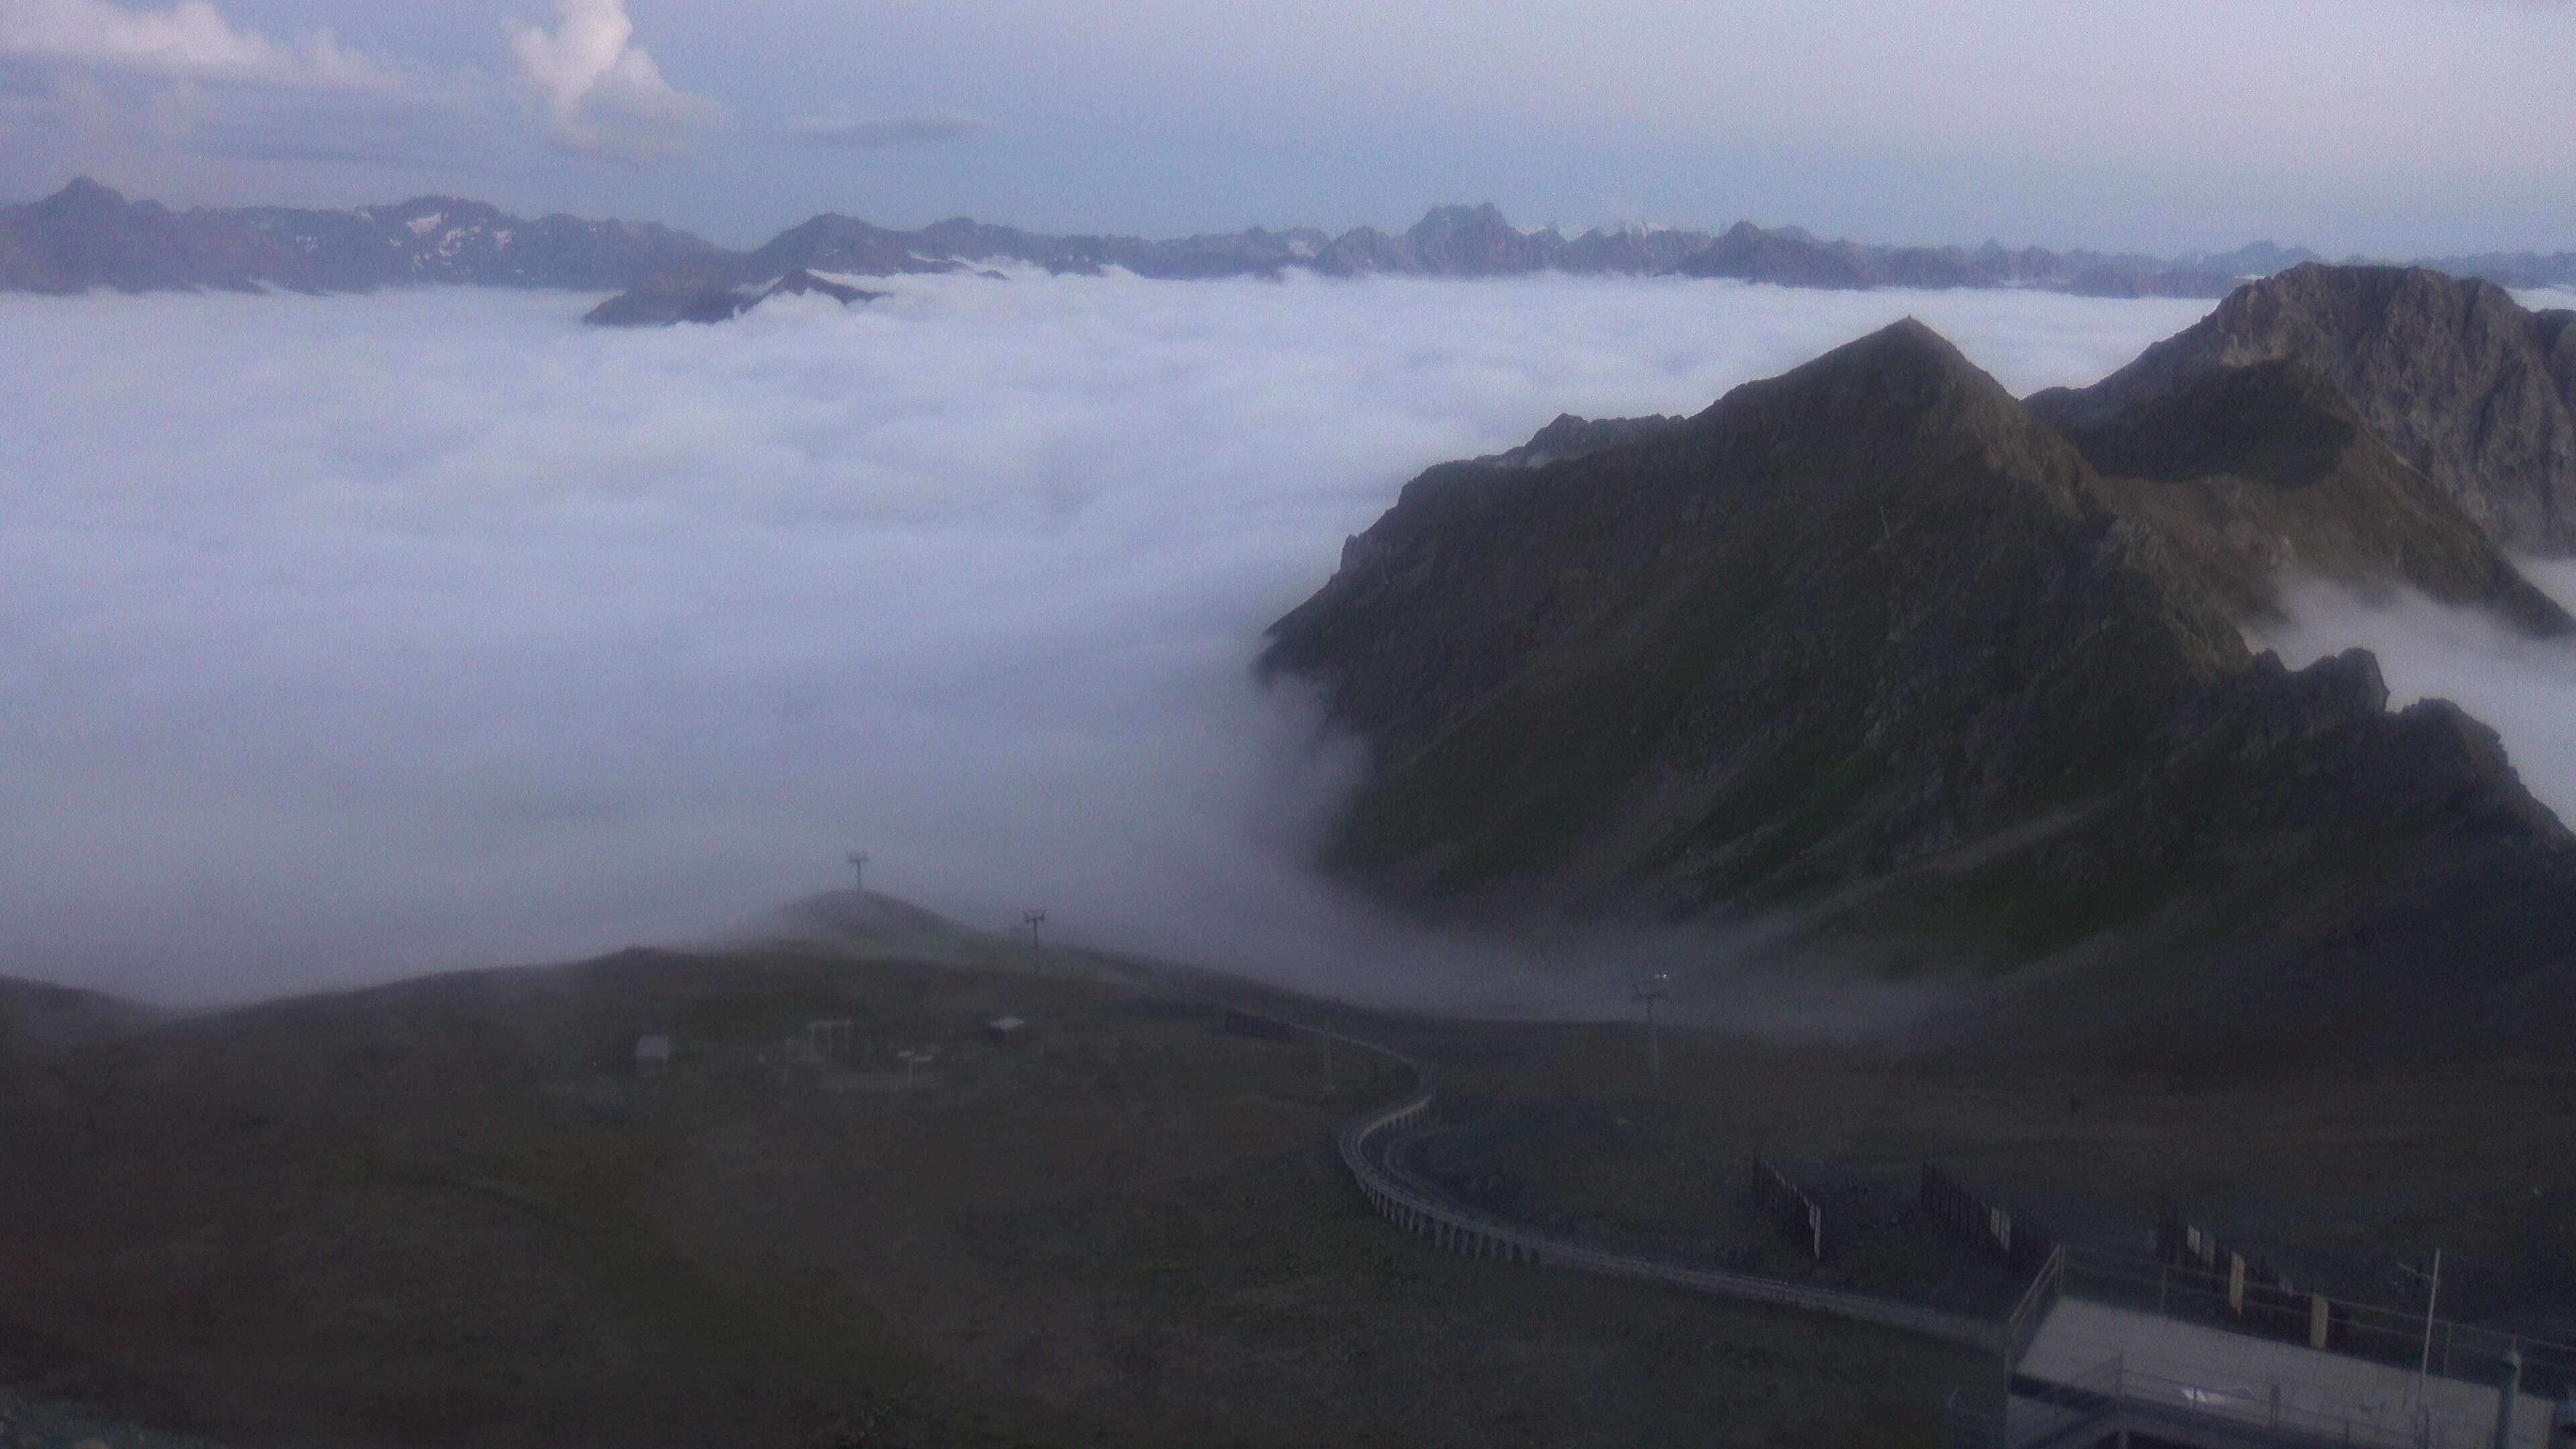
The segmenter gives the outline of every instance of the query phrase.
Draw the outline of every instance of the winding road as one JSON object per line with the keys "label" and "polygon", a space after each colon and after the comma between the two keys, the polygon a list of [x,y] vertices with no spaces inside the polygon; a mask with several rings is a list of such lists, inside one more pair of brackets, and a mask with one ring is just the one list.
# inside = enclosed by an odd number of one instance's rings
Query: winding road
{"label": "winding road", "polygon": [[1371,1206],[1396,1225],[1460,1254],[1666,1284],[1712,1295],[1817,1312],[1985,1350],[2002,1351],[2008,1326],[2000,1321],[1945,1312],[1892,1299],[1601,1248],[1482,1212],[1456,1201],[1406,1166],[1404,1149],[1435,1117],[1438,1100],[1437,1077],[1426,1064],[1380,1044],[1312,1027],[1299,1028],[1336,1045],[1392,1062],[1412,1075],[1415,1087],[1403,1097],[1351,1119],[1337,1135],[1340,1158]]}

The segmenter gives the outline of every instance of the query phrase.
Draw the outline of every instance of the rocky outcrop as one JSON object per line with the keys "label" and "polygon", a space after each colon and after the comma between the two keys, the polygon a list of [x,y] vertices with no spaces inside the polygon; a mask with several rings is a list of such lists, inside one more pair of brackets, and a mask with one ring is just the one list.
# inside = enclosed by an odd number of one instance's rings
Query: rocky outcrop
{"label": "rocky outcrop", "polygon": [[2365,427],[2500,543],[2509,548],[2561,554],[2576,552],[2576,389],[2564,314],[2533,315],[2493,283],[2451,278],[2427,269],[2305,264],[2233,293],[2207,318],[2090,388],[2036,397],[2033,404],[2080,440],[2118,432],[2117,419],[2150,410],[2218,375],[2255,364],[2290,361],[2314,373]]}
{"label": "rocky outcrop", "polygon": [[730,320],[778,296],[823,295],[847,305],[886,296],[796,269],[762,286],[737,287],[726,273],[684,272],[667,274],[603,302],[583,318],[588,325],[626,327],[676,325],[682,323],[715,323]]}
{"label": "rocky outcrop", "polygon": [[1521,446],[1477,460],[1479,464],[1527,468],[1580,457],[1649,438],[1679,426],[1687,420],[1680,417],[1660,415],[1613,419],[1588,419],[1562,413]]}
{"label": "rocky outcrop", "polygon": [[1545,446],[1427,471],[1348,550],[1335,578],[1273,628],[1263,668],[1315,680],[1334,724],[1366,742],[1371,767],[1328,838],[1326,864],[1384,899],[1436,917],[1487,921],[1787,918],[1838,949],[2002,971],[2152,928],[2191,961],[2216,962],[2214,940],[2264,939],[2272,961],[2308,961],[2369,900],[2441,901],[2375,927],[2372,950],[2398,974],[2444,930],[2493,935],[2576,885],[2576,844],[2522,788],[2492,734],[2445,704],[2390,715],[2374,663],[2356,654],[2294,672],[2247,649],[2239,626],[2266,605],[2276,546],[2310,566],[2441,591],[2545,633],[2570,627],[2448,498],[2388,450],[2314,373],[2287,363],[2232,370],[2074,440],[1910,321],[1727,396],[1696,417],[1547,461]]}

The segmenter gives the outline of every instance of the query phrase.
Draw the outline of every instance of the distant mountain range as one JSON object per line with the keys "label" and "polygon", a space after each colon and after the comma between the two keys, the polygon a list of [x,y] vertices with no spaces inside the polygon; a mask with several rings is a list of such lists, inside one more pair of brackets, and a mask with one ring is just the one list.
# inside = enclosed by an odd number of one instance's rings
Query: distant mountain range
{"label": "distant mountain range", "polygon": [[2102,1024],[2188,1015],[2195,1030],[2393,1042],[2419,1029],[2502,1030],[2576,998],[2576,838],[2525,790],[2492,731],[2440,700],[2391,713],[2376,661],[2359,650],[2294,672],[2245,643],[2290,572],[2478,608],[2563,654],[2576,622],[2521,576],[2508,552],[2576,555],[2576,312],[2528,313],[2498,287],[2423,270],[2306,265],[2237,290],[2207,318],[2091,388],[2016,399],[1925,326],[1908,320],[1680,419],[1556,423],[1512,453],[1431,468],[1345,550],[1339,572],[1274,628],[1264,667],[1318,682],[1333,721],[1367,744],[1371,766],[1330,835],[1326,864],[1383,899],[1435,917],[1518,927],[1554,919],[1764,922],[1794,960],[1850,959],[1998,974]]}
{"label": "distant mountain range", "polygon": [[280,289],[311,292],[356,291],[419,283],[614,290],[682,266],[717,263],[727,255],[700,238],[657,225],[551,216],[530,221],[503,213],[485,203],[437,197],[347,211],[265,207],[174,211],[151,201],[132,202],[86,177],[37,203],[0,208],[0,290],[35,292]]}
{"label": "distant mountain range", "polygon": [[[0,207],[0,291],[56,293],[206,289],[336,292],[425,284],[543,287],[601,291],[647,288],[652,294],[599,320],[662,321],[667,299],[689,289],[757,292],[794,272],[882,276],[1005,261],[1086,275],[1114,268],[1161,280],[1276,275],[1295,269],[1333,276],[1680,275],[1735,278],[1795,287],[2024,287],[2089,295],[2221,297],[2240,281],[2318,258],[2311,252],[2259,242],[2233,252],[2175,258],[2033,248],[1898,247],[1822,240],[1801,228],[1738,225],[1722,234],[1669,228],[1590,230],[1576,236],[1514,227],[1494,205],[1437,207],[1401,235],[1362,226],[1335,236],[1316,228],[1248,230],[1159,241],[1120,236],[1056,236],[958,218],[903,232],[832,213],[815,217],[744,253],[659,224],[510,215],[482,202],[440,196],[342,211],[270,207],[171,209],[81,178],[43,201]],[[2425,263],[2445,272],[2523,286],[2576,284],[2576,252],[2448,257]]]}

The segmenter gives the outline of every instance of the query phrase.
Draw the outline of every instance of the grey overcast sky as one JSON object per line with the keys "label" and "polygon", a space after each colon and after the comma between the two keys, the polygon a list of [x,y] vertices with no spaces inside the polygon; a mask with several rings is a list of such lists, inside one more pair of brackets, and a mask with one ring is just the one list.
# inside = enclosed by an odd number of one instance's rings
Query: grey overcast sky
{"label": "grey overcast sky", "polygon": [[81,172],[169,202],[347,204],[449,190],[510,207],[663,219],[741,245],[824,209],[907,226],[958,213],[1040,228],[1168,235],[1258,223],[1404,226],[1432,202],[1493,200],[1524,225],[1793,223],[1873,241],[2046,243],[2181,252],[2262,238],[2378,255],[2576,247],[2576,9],[2562,0],[1560,0],[430,0],[0,0],[0,197],[26,200]]}

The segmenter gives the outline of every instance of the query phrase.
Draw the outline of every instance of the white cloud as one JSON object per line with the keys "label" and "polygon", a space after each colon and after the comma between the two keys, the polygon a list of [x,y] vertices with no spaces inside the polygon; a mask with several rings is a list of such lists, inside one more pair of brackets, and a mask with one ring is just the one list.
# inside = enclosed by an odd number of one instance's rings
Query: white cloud
{"label": "white cloud", "polygon": [[286,41],[234,23],[208,0],[188,0],[165,8],[133,7],[102,0],[0,0],[0,91],[10,92],[0,111],[0,175],[19,185],[51,187],[71,170],[111,176],[121,185],[166,197],[172,184],[203,197],[204,157],[368,167],[425,164],[471,150],[487,137],[488,104],[457,77],[424,76],[341,44],[328,29],[312,29]]}
{"label": "white cloud", "polygon": [[969,116],[924,114],[867,118],[856,117],[843,109],[831,113],[799,119],[788,126],[789,135],[800,140],[855,149],[864,149],[962,139],[985,134],[992,129],[989,122]]}
{"label": "white cloud", "polygon": [[622,0],[558,0],[559,25],[552,31],[512,17],[503,21],[517,73],[542,99],[548,114],[547,136],[558,146],[587,156],[628,163],[650,162],[685,154],[700,134],[724,121],[722,111],[712,100],[679,92],[666,82],[648,52],[634,42],[634,28]]}
{"label": "white cloud", "polygon": [[[2298,667],[2348,648],[2366,648],[2378,657],[2395,709],[2428,697],[2450,699],[2498,732],[2524,785],[2565,822],[2576,823],[2576,708],[2576,646],[2565,640],[2532,640],[2479,611],[2446,607],[2414,594],[2381,604],[2365,602],[2330,586],[2312,583],[2289,591],[2286,622],[2260,634],[2255,642],[2279,651],[2286,662]],[[2576,560],[2529,560],[2522,565],[2526,575],[2570,610],[2576,610]]]}
{"label": "white cloud", "polygon": [[399,79],[379,62],[340,46],[328,29],[315,29],[284,43],[233,24],[208,0],[184,0],[168,9],[130,8],[104,0],[7,0],[0,4],[0,54],[36,64],[116,71],[177,81],[215,82],[292,88],[359,89],[390,86]]}
{"label": "white cloud", "polygon": [[579,330],[565,295],[434,290],[356,298],[0,297],[0,578],[0,819],[8,822],[0,969],[199,1000],[453,964],[556,956],[683,937],[841,880],[846,851],[871,850],[870,882],[993,930],[1040,905],[1067,934],[1355,990],[1390,990],[1449,959],[1369,919],[1305,872],[1303,854],[1337,777],[1292,701],[1258,692],[1249,673],[1262,628],[1324,581],[1342,546],[1426,463],[1512,445],[1558,413],[1680,412],[1913,311],[2019,389],[2090,380],[2198,316],[2198,304],[1991,293],[1837,295],[1667,281],[1161,283],[1027,276],[902,278],[869,307],[775,304],[729,326],[625,334]]}

